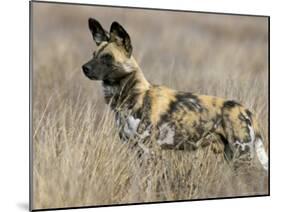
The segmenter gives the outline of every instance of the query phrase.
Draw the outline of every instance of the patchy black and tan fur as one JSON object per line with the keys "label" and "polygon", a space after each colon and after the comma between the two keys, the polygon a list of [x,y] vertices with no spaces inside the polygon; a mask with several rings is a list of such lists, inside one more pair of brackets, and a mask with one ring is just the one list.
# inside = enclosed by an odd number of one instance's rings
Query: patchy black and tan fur
{"label": "patchy black and tan fur", "polygon": [[105,102],[109,104],[116,115],[116,120],[117,124],[121,130],[120,135],[122,139],[127,140],[131,138],[137,138],[144,141],[148,138],[152,138],[161,148],[182,149],[194,150],[204,145],[204,138],[210,135],[214,135],[220,139],[225,147],[224,150],[228,159],[240,159],[250,162],[256,153],[264,169],[267,169],[268,165],[267,155],[264,149],[262,138],[256,119],[251,112],[240,104],[234,101],[212,96],[200,95],[193,93],[177,91],[164,86],[154,85],[147,81],[132,54],[132,47],[131,40],[128,34],[120,24],[116,22],[112,23],[109,33],[103,29],[99,22],[91,18],[89,20],[89,27],[94,40],[98,47],[90,61],[83,65],[82,69],[85,75],[92,80],[101,80],[103,83]]}

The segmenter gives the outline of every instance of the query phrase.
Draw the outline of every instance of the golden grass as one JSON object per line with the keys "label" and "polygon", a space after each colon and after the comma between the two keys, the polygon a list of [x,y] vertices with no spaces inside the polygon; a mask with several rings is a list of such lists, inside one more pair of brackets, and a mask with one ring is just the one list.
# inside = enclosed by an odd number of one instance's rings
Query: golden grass
{"label": "golden grass", "polygon": [[91,53],[95,47],[87,27],[87,19],[91,16],[98,19],[108,27],[112,21],[116,20],[123,24],[131,35],[133,42],[134,54],[148,79],[154,83],[163,84],[179,90],[219,96],[240,101],[257,114],[265,140],[266,149],[268,140],[267,69],[267,19],[261,18],[186,13],[182,14],[150,11],[116,9],[58,5],[34,3],[33,80],[33,190],[33,208],[68,207],[143,202],[252,195],[268,193],[267,175],[258,168],[234,173],[223,159],[223,155],[215,155],[207,148],[194,152],[163,150],[156,148],[153,159],[137,157],[136,150],[119,140],[112,113],[104,103],[99,82],[91,81],[84,77],[80,69],[81,65],[91,57]]}

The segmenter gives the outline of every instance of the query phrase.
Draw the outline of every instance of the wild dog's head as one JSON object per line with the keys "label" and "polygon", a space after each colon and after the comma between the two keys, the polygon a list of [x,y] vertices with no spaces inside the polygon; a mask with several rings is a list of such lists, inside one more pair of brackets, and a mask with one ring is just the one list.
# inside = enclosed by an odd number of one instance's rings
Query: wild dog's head
{"label": "wild dog's head", "polygon": [[83,72],[89,79],[94,80],[102,80],[105,82],[114,82],[120,80],[134,71],[136,66],[135,61],[132,57],[132,47],[130,38],[128,34],[125,30],[119,23],[115,22],[111,23],[110,32],[105,31],[101,25],[97,20],[90,18],[88,21],[89,28],[92,34],[93,38],[97,45],[96,51],[94,51],[92,59],[82,66]]}

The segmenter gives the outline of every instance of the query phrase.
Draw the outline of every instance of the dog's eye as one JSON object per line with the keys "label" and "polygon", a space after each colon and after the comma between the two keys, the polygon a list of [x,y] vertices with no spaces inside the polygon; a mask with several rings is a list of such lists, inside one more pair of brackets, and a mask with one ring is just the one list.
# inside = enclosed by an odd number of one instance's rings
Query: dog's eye
{"label": "dog's eye", "polygon": [[105,54],[100,57],[101,61],[106,62],[111,62],[113,60],[113,56],[110,54]]}

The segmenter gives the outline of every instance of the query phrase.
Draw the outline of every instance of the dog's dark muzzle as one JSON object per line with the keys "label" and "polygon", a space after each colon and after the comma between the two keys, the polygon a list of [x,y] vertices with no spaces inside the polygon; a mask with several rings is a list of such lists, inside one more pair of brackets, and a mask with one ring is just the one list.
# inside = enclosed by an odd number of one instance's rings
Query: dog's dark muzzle
{"label": "dog's dark muzzle", "polygon": [[91,68],[89,65],[86,64],[82,66],[82,69],[85,75],[88,76],[90,74]]}
{"label": "dog's dark muzzle", "polygon": [[93,80],[97,80],[98,79],[97,75],[96,77],[94,73],[93,64],[89,62],[87,63],[82,66],[82,69],[84,73],[89,79]]}

